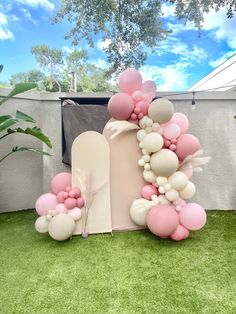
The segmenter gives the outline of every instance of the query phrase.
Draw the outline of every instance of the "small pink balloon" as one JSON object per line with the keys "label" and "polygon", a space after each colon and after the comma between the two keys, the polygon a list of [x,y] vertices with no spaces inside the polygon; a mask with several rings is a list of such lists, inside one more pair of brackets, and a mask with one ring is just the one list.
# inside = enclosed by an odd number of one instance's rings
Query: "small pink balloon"
{"label": "small pink balloon", "polygon": [[57,198],[57,202],[60,203],[64,203],[64,199],[65,201],[64,196],[64,192],[59,192],[56,197]]}
{"label": "small pink balloon", "polygon": [[39,216],[43,216],[47,215],[49,210],[54,210],[57,204],[57,202],[56,195],[55,195],[51,193],[44,193],[46,194],[42,194],[37,200],[35,204],[35,207],[37,212]]}
{"label": "small pink balloon", "polygon": [[63,196],[64,200],[68,198],[69,194],[68,192],[63,192]]}
{"label": "small pink balloon", "polygon": [[76,192],[72,190],[69,192],[69,197],[71,198],[75,198],[76,196]]}
{"label": "small pink balloon", "polygon": [[69,187],[66,187],[65,191],[68,192],[69,192],[73,189],[72,188],[68,186]]}
{"label": "small pink balloon", "polygon": [[190,134],[182,134],[178,139],[176,146],[176,150],[175,152],[179,158],[180,160],[184,160],[184,158],[188,156],[193,154],[200,149],[200,143],[198,139],[194,136]]}
{"label": "small pink balloon", "polygon": [[76,194],[75,197],[76,198],[80,197],[81,193],[81,191],[79,187],[73,187],[73,190],[75,193]]}
{"label": "small pink balloon", "polygon": [[144,115],[142,114],[144,113],[139,113],[138,118],[138,119],[142,119]]}
{"label": "small pink balloon", "polygon": [[152,102],[152,101],[155,96],[154,97],[153,93],[145,93],[142,98],[143,100],[149,103]]}
{"label": "small pink balloon", "polygon": [[151,184],[147,184],[149,185],[145,185],[142,189],[142,192],[141,193],[143,197],[144,198],[148,200],[151,200],[152,195],[157,195],[157,188]]}
{"label": "small pink balloon", "polygon": [[148,213],[147,216],[147,225],[151,232],[158,236],[162,238],[165,238],[173,234],[177,227],[179,223],[179,215],[178,215],[173,207],[166,205],[158,205],[156,206],[151,208]]}
{"label": "small pink balloon", "polygon": [[114,119],[119,120],[127,120],[130,116],[132,113],[134,109],[134,103],[132,97],[126,93],[119,93],[114,95],[110,98],[110,99],[108,103],[108,110],[110,114]]}
{"label": "small pink balloon", "polygon": [[72,209],[68,211],[68,215],[72,217],[74,221],[78,221],[81,217],[82,214],[80,208],[79,208],[76,207]]}
{"label": "small pink balloon", "polygon": [[189,231],[186,228],[181,225],[178,225],[175,231],[170,237],[172,239],[176,241],[180,241],[184,239],[185,239],[186,233],[187,235],[186,231]]}
{"label": "small pink balloon", "polygon": [[169,147],[170,150],[175,151],[176,149],[176,145],[175,144],[171,144]]}
{"label": "small pink balloon", "polygon": [[143,94],[141,90],[137,90],[133,92],[132,97],[134,100],[134,101],[138,102],[138,101],[142,100]]}
{"label": "small pink balloon", "polygon": [[179,136],[181,132],[180,128],[177,124],[171,123],[169,123],[164,129],[164,134],[165,138],[170,139],[168,140],[175,139]]}
{"label": "small pink balloon", "polygon": [[169,147],[171,144],[172,143],[168,140],[165,140],[164,143],[166,147]]}
{"label": "small pink balloon", "polygon": [[149,106],[149,103],[146,101],[143,100],[139,102],[136,104],[136,107],[140,108],[140,112],[144,114],[142,115],[147,115]]}
{"label": "small pink balloon", "polygon": [[180,224],[184,226],[186,228],[190,230],[198,230],[202,228],[205,225],[207,218],[205,210],[199,205],[195,203],[188,203],[181,211],[179,215],[180,215]]}
{"label": "small pink balloon", "polygon": [[126,69],[128,70],[123,71],[120,75],[118,79],[118,84],[121,91],[127,93],[132,94],[134,91],[141,90],[142,86],[142,77],[138,70],[131,68]]}
{"label": "small pink balloon", "polygon": [[66,213],[67,211],[67,209],[64,204],[58,204],[55,209],[57,212],[58,213]]}
{"label": "small pink balloon", "polygon": [[67,209],[71,209],[75,207],[76,207],[77,203],[76,199],[74,198],[67,198],[64,203],[64,204]]}
{"label": "small pink balloon", "polygon": [[180,128],[182,134],[187,132],[189,127],[189,122],[187,116],[182,113],[177,113],[179,112],[175,113],[174,114],[171,120],[171,123],[173,123],[177,124]]}
{"label": "small pink balloon", "polygon": [[77,206],[78,208],[82,208],[84,206],[84,202],[83,197],[82,199],[81,197],[77,199]]}
{"label": "small pink balloon", "polygon": [[131,120],[137,120],[137,115],[134,113],[132,113],[131,116]]}
{"label": "small pink balloon", "polygon": [[142,90],[145,94],[148,93],[151,95],[151,99],[153,99],[156,95],[156,84],[153,82],[155,81],[149,80],[145,81],[144,81],[142,85]]}
{"label": "small pink balloon", "polygon": [[55,195],[62,191],[65,191],[66,187],[71,186],[72,179],[71,174],[72,173],[62,172],[64,173],[60,173],[55,176],[54,177],[51,181],[51,190]]}
{"label": "small pink balloon", "polygon": [[139,107],[135,107],[134,112],[134,113],[138,115],[138,113],[139,115],[141,111]]}
{"label": "small pink balloon", "polygon": [[188,229],[186,228],[185,227],[185,232],[184,239],[187,239],[189,237],[190,233]]}
{"label": "small pink balloon", "polygon": [[177,143],[177,139],[175,138],[170,140],[172,141],[171,142],[172,144],[176,144]]}

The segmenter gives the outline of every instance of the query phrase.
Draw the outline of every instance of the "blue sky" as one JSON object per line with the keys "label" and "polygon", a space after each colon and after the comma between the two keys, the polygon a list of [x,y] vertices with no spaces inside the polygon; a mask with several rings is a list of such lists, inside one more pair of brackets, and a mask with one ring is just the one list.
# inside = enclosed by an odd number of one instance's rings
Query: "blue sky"
{"label": "blue sky", "polygon": [[[175,19],[173,6],[164,5],[162,9],[163,15],[163,20],[173,31],[172,35],[165,41],[155,48],[153,52],[149,51],[149,56],[141,71],[145,79],[151,79],[155,80],[158,86],[158,90],[173,91],[186,90],[199,80],[210,72],[217,66],[231,56],[236,52],[236,17],[228,21],[226,15],[226,10],[223,9],[216,13],[212,11],[205,15],[205,19],[200,38],[197,31],[190,22],[184,25]],[[57,48],[63,48],[65,52],[71,50],[71,44],[69,40],[64,40],[64,37],[69,28],[68,23],[52,25],[50,20],[60,1],[58,0],[0,0],[0,63],[4,63],[4,70],[0,76],[0,81],[7,81],[11,75],[18,72],[23,72],[32,69],[39,68],[30,52],[32,45],[45,44]],[[106,67],[106,57],[101,48],[107,43],[98,40],[94,50],[89,50],[90,62],[98,64],[102,67]],[[79,48],[87,48],[86,42],[83,42]]]}

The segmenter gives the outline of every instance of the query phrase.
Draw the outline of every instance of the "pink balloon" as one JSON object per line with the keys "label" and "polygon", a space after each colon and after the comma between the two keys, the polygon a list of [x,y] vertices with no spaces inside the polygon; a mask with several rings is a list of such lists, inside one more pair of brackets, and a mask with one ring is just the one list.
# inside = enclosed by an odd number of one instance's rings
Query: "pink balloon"
{"label": "pink balloon", "polygon": [[57,198],[57,202],[60,203],[64,203],[64,199],[65,201],[64,196],[64,192],[59,192],[56,197]]}
{"label": "pink balloon", "polygon": [[164,134],[165,138],[170,139],[168,140],[174,139],[178,137],[179,137],[179,136],[181,132],[180,128],[177,124],[171,123],[170,123],[165,127],[164,128]]}
{"label": "pink balloon", "polygon": [[82,199],[81,197],[77,199],[77,206],[78,208],[82,208],[84,206],[84,202],[83,197]]}
{"label": "pink balloon", "polygon": [[80,197],[81,193],[81,191],[79,187],[73,187],[73,191],[75,192],[75,197],[78,198]]}
{"label": "pink balloon", "polygon": [[178,139],[176,146],[176,150],[175,152],[178,156],[180,160],[182,160],[189,155],[191,155],[193,154],[200,149],[200,143],[198,139],[194,136],[190,134],[182,134]]}
{"label": "pink balloon", "polygon": [[149,103],[146,101],[141,101],[136,104],[136,108],[140,108],[140,112],[144,115],[147,115],[149,107]]}
{"label": "pink balloon", "polygon": [[67,209],[64,204],[58,204],[55,208],[55,209],[57,212],[58,213],[66,213],[67,211]]}
{"label": "pink balloon", "polygon": [[126,69],[128,70],[123,71],[120,75],[118,79],[118,84],[121,91],[127,93],[132,94],[133,92],[137,90],[141,90],[142,86],[142,77],[138,70],[131,68]]}
{"label": "pink balloon", "polygon": [[142,85],[142,90],[144,93],[145,94],[149,94],[151,97],[151,101],[156,95],[156,84],[151,80],[146,80],[148,81],[144,81]]}
{"label": "pink balloon", "polygon": [[80,208],[79,208],[76,207],[72,209],[68,211],[68,215],[72,217],[74,221],[78,221],[81,217],[82,214]]}
{"label": "pink balloon", "polygon": [[174,112],[173,118],[172,116],[171,122],[177,124],[180,128],[182,134],[187,132],[187,131],[189,127],[189,122],[187,116],[182,113],[177,113],[179,112],[175,113]]}
{"label": "pink balloon", "polygon": [[187,239],[188,238],[190,234],[189,230],[185,228],[185,232],[184,239]]}
{"label": "pink balloon", "polygon": [[186,168],[182,170],[181,168],[181,172],[182,172],[190,179],[192,177],[193,173],[193,168],[192,167],[190,168]]}
{"label": "pink balloon", "polygon": [[157,188],[151,184],[147,184],[149,185],[145,185],[142,189],[142,193],[141,191],[143,198],[144,198],[148,200],[151,200],[152,195],[157,195]]}
{"label": "pink balloon", "polygon": [[173,207],[166,205],[158,205],[156,206],[151,208],[148,213],[147,216],[147,225],[151,232],[158,236],[162,238],[165,238],[173,234],[177,227],[179,223],[179,215],[178,215]]}
{"label": "pink balloon", "polygon": [[76,196],[76,192],[72,190],[69,192],[69,197],[71,198],[75,198]]}
{"label": "pink balloon", "polygon": [[110,99],[108,105],[108,110],[110,114],[114,119],[119,120],[127,120],[130,116],[133,111],[134,107],[134,103],[132,97],[126,93],[120,93],[113,95]]}
{"label": "pink balloon", "polygon": [[47,215],[49,210],[54,210],[57,204],[57,200],[55,195],[51,193],[44,193],[46,194],[42,194],[37,200],[35,206],[36,210],[38,214],[38,215],[43,216]]}
{"label": "pink balloon", "polygon": [[175,231],[170,237],[172,239],[176,241],[178,241],[182,240],[186,238],[187,233],[189,233],[187,229],[181,225],[178,225]]}
{"label": "pink balloon", "polygon": [[72,208],[76,207],[77,202],[75,198],[70,198],[70,197],[66,199],[64,203],[65,207],[68,209],[74,209]]}
{"label": "pink balloon", "polygon": [[133,92],[132,97],[134,100],[134,101],[138,102],[138,101],[142,100],[143,95],[142,91],[138,90],[137,90]]}
{"label": "pink balloon", "polygon": [[198,230],[202,228],[205,225],[207,218],[205,210],[199,205],[195,203],[188,203],[181,211],[179,215],[180,215],[180,224],[190,230]]}
{"label": "pink balloon", "polygon": [[66,189],[66,187],[71,186],[72,176],[71,178],[71,173],[63,172],[64,173],[60,173],[53,177],[53,179],[51,181],[51,190],[54,194],[58,194],[59,192],[67,190]]}

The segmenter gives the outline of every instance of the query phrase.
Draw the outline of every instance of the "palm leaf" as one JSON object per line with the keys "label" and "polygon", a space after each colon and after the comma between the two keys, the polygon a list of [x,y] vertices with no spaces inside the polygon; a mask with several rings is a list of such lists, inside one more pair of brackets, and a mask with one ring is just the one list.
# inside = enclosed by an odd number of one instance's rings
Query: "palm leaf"
{"label": "palm leaf", "polygon": [[16,119],[25,121],[26,122],[36,123],[36,121],[30,116],[20,111],[16,111]]}
{"label": "palm leaf", "polygon": [[0,105],[1,105],[5,102],[12,97],[16,95],[27,91],[37,87],[37,84],[33,83],[18,83],[20,84],[16,84],[13,90],[5,97],[0,101]]}
{"label": "palm leaf", "polygon": [[50,154],[42,150],[29,147],[17,146],[11,149],[13,150],[0,159],[0,163],[6,158],[12,154],[18,152],[26,151],[30,151],[38,154],[44,155],[51,156]]}
{"label": "palm leaf", "polygon": [[13,117],[9,115],[4,115],[6,116],[0,116],[0,132],[4,131],[5,130],[11,126],[17,123],[19,121]]}

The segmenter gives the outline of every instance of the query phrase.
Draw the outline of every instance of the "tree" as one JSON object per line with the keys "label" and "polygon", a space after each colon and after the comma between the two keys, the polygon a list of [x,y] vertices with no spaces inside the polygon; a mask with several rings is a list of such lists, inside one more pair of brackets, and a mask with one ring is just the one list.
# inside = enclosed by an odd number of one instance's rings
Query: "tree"
{"label": "tree", "polygon": [[[147,57],[147,47],[154,47],[170,33],[166,28],[162,20],[161,6],[164,1],[160,0],[146,0],[148,1],[136,0],[62,0],[60,8],[54,18],[54,23],[62,22],[65,17],[73,27],[65,37],[71,39],[76,46],[82,39],[86,39],[89,45],[93,48],[95,35],[101,35],[103,41],[107,44],[104,50],[111,65],[110,72],[115,72],[120,71],[129,66],[137,68],[144,64]],[[192,0],[188,1],[184,0],[165,0],[165,2],[175,4],[176,8],[175,12],[177,17],[185,21],[193,21],[196,27],[200,30],[203,19],[203,13],[213,9],[218,10],[222,7],[226,6],[228,11],[227,16],[231,18],[236,10],[236,0]]]}
{"label": "tree", "polygon": [[11,76],[10,80],[10,84],[13,85],[20,83],[29,82],[34,83],[38,83],[44,81],[46,78],[45,74],[38,70],[34,69],[26,72],[20,72],[15,74]]}
{"label": "tree", "polygon": [[58,76],[61,70],[64,63],[64,55],[61,49],[52,49],[50,48],[46,45],[36,45],[38,46],[33,46],[31,50],[32,54],[35,56],[36,60],[40,66],[42,66],[45,70],[49,70],[52,79],[57,85],[60,93],[61,91],[61,86],[58,80]]}

